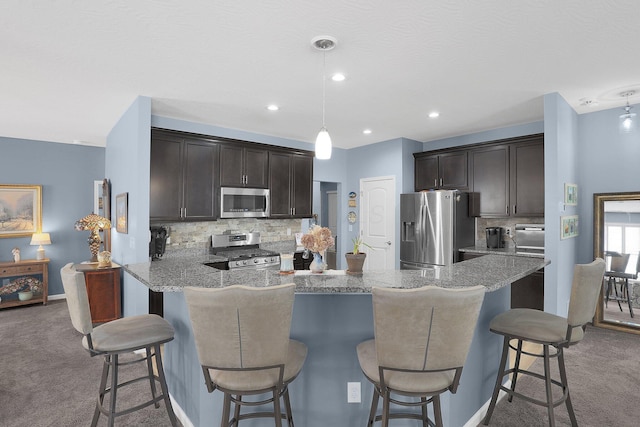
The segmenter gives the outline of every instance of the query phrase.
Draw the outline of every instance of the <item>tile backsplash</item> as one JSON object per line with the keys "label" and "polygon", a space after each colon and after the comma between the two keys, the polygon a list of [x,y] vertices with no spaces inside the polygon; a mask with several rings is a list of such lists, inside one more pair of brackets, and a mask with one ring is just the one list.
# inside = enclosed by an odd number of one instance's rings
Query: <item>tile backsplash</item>
{"label": "tile backsplash", "polygon": [[[170,241],[167,245],[167,250],[191,248],[209,248],[212,234],[221,234],[226,231],[237,232],[250,232],[255,231],[261,233],[261,239],[263,243],[291,240],[295,239],[294,233],[301,231],[301,219],[259,219],[230,219],[206,222],[185,222],[154,224],[152,225],[161,225],[167,228]],[[289,229],[291,234],[288,234]]]}
{"label": "tile backsplash", "polygon": [[[544,218],[538,217],[527,218],[523,217],[519,217],[517,218],[476,218],[476,236],[475,241],[477,246],[486,246],[486,237],[485,228],[490,227],[495,227],[510,228],[512,237],[514,235],[516,224],[544,224]],[[506,230],[503,231],[504,248],[514,247],[515,245],[512,239],[506,235]]]}

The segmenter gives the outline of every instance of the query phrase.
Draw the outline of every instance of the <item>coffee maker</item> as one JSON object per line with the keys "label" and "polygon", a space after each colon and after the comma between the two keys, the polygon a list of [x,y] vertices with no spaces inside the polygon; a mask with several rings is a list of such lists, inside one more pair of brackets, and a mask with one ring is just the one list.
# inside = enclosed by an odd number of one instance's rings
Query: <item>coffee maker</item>
{"label": "coffee maker", "polygon": [[499,227],[486,227],[486,240],[487,248],[493,249],[496,248],[501,248],[504,246],[503,241],[503,228]]}
{"label": "coffee maker", "polygon": [[153,261],[162,257],[165,251],[167,238],[168,233],[166,228],[161,226],[151,226],[150,230],[149,256]]}

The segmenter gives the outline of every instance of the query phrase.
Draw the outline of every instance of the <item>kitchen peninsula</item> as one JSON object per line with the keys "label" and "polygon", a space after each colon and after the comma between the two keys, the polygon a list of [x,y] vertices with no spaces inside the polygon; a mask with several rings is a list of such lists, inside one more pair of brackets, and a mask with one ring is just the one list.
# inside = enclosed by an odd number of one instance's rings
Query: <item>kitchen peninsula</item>
{"label": "kitchen peninsula", "polygon": [[[184,295],[181,291],[184,286],[221,287],[237,284],[261,287],[293,282],[297,285],[290,336],[307,344],[309,354],[300,377],[289,386],[295,423],[298,427],[345,426],[365,425],[373,389],[359,369],[355,348],[359,342],[373,337],[373,319],[371,301],[371,287],[413,288],[429,285],[451,288],[484,285],[487,291],[457,395],[444,394],[442,400],[442,411],[445,424],[449,426],[463,426],[490,397],[498,366],[502,342],[500,338],[489,332],[488,324],[495,315],[510,308],[510,284],[550,263],[542,258],[489,255],[449,266],[420,271],[412,270],[368,271],[359,276],[346,275],[339,272],[315,275],[304,272],[293,275],[280,275],[276,269],[221,271],[203,264],[215,260],[213,254],[194,252],[170,255],[160,261],[128,265],[123,268],[139,285],[164,294],[164,316],[176,329],[175,340],[165,345],[165,370],[170,393],[177,404],[194,426],[215,425],[219,423],[222,400],[222,393],[207,393],[197,355]],[[347,382],[360,382],[362,386],[362,403],[347,403]],[[258,425],[250,422],[246,426]]]}

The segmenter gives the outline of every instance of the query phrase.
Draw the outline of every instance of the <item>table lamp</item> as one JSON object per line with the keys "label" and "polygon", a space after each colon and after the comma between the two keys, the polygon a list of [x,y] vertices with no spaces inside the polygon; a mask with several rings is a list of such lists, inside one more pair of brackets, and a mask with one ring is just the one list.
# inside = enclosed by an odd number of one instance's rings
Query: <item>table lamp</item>
{"label": "table lamp", "polygon": [[48,233],[34,233],[31,240],[30,245],[39,245],[37,252],[37,260],[45,260],[45,251],[42,245],[51,245],[50,234]]}
{"label": "table lamp", "polygon": [[98,231],[111,228],[111,223],[109,219],[92,213],[75,222],[75,229],[79,231],[89,230],[91,232],[88,240],[90,251],[92,255],[91,262],[98,262],[97,256],[102,240]]}

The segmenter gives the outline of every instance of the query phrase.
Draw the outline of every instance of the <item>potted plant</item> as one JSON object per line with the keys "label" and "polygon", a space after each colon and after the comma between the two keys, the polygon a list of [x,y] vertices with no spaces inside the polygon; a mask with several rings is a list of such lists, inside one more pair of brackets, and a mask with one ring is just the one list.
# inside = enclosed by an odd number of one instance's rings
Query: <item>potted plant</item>
{"label": "potted plant", "polygon": [[348,267],[347,274],[362,274],[362,270],[366,257],[366,253],[360,251],[360,247],[363,245],[372,248],[364,242],[360,236],[358,236],[352,239],[353,243],[353,252],[347,252],[345,255]]}

